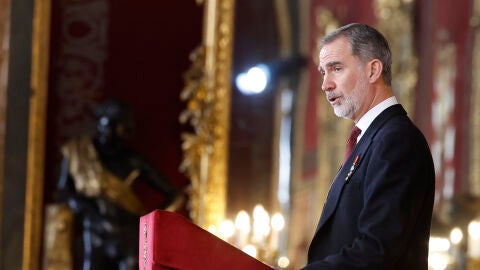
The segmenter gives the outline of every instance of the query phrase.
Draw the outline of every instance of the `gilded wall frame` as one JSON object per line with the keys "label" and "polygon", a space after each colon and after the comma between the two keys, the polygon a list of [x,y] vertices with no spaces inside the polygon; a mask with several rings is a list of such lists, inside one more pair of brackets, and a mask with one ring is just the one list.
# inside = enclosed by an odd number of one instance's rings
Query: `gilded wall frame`
{"label": "gilded wall frame", "polygon": [[46,113],[48,86],[49,49],[50,33],[51,0],[35,0],[34,4],[32,48],[31,89],[29,121],[27,171],[25,212],[24,225],[24,235],[22,269],[25,270],[34,270],[39,269],[40,255],[42,239],[42,221],[44,170],[45,143],[46,123]]}
{"label": "gilded wall frame", "polygon": [[203,43],[191,54],[192,65],[185,75],[185,86],[180,97],[187,101],[187,108],[180,116],[180,121],[184,123],[188,122],[193,126],[193,132],[182,134],[184,156],[181,169],[191,181],[189,192],[189,209],[192,220],[198,225],[204,228],[218,225],[220,221],[224,219],[226,207],[227,161],[229,120],[230,112],[230,74],[232,59],[234,0],[204,0],[199,2],[204,4]]}

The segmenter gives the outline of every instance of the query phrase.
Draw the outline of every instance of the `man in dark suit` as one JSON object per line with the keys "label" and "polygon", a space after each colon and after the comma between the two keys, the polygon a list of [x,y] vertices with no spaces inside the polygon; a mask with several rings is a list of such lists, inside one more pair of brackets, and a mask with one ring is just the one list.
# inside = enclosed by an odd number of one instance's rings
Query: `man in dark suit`
{"label": "man in dark suit", "polygon": [[434,197],[435,176],[433,163],[429,147],[423,135],[407,116],[406,112],[393,95],[391,84],[391,53],[387,42],[380,32],[369,26],[362,24],[350,24],[340,28],[324,37],[319,57],[319,70],[323,76],[322,88],[336,115],[353,120],[358,138],[353,138],[352,153],[347,153],[343,164],[332,184],[314,236],[310,245],[308,255],[308,264],[302,269],[306,270],[321,269],[351,269],[426,270],[428,266],[428,246]]}

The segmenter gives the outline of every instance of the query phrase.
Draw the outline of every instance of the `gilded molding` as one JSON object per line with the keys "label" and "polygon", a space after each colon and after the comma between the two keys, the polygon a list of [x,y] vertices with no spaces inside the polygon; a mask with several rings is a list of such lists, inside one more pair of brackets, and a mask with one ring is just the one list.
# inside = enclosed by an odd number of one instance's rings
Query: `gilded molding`
{"label": "gilded molding", "polygon": [[229,120],[230,110],[230,78],[232,55],[234,0],[206,0],[204,4],[204,31],[203,44],[192,53],[191,58],[192,64],[190,68],[185,74],[185,86],[181,94],[181,98],[187,101],[187,108],[180,116],[180,122],[192,124],[193,133],[182,133],[184,157],[180,168],[189,177],[191,182],[189,190],[189,209],[192,220],[198,225],[205,228],[218,225],[220,221],[224,219],[226,207],[227,161]]}
{"label": "gilded molding", "polygon": [[51,0],[35,0],[34,7],[32,49],[31,88],[32,93],[30,101],[27,168],[25,214],[23,252],[23,260],[22,269],[27,270],[32,270],[39,269],[40,251],[41,250],[43,193],[45,144],[46,122],[46,111],[48,87],[49,46],[50,34]]}
{"label": "gilded molding", "polygon": [[473,195],[480,196],[480,107],[477,105],[480,104],[480,79],[478,75],[480,72],[480,27],[479,29],[480,21],[480,0],[474,0],[474,16],[471,21],[476,24],[474,30],[474,46],[472,56],[473,54],[472,83],[472,95],[470,100],[471,102],[470,109],[471,107],[470,120],[470,141],[469,143],[470,155],[469,165],[470,163],[469,176],[470,191]]}
{"label": "gilded molding", "polygon": [[414,0],[375,0],[373,3],[376,16],[378,21],[377,26],[378,30],[382,32],[388,40],[393,56],[392,71],[393,75],[392,84],[393,89],[397,97],[411,117],[413,116],[414,100],[414,90],[417,80],[417,71],[418,59],[414,52],[413,20]]}

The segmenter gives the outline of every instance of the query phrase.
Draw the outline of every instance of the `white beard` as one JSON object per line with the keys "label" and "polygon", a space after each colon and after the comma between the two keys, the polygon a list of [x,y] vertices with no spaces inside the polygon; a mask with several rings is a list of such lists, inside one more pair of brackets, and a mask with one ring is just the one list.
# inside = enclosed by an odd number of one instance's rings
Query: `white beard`
{"label": "white beard", "polygon": [[336,116],[348,119],[353,119],[353,115],[355,111],[356,112],[358,108],[358,104],[351,98],[353,97],[344,97],[342,104],[338,105],[333,105],[334,112]]}
{"label": "white beard", "polygon": [[361,101],[364,100],[369,88],[366,79],[363,79],[358,82],[356,86],[349,96],[342,96],[342,102],[338,105],[332,105],[336,116],[344,118],[353,120],[356,112],[360,109],[361,105]]}

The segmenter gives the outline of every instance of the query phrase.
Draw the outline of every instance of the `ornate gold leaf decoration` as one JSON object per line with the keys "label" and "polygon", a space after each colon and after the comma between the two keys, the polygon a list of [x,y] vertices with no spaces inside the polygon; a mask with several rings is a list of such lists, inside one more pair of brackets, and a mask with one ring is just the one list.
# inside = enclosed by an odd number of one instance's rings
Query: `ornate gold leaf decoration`
{"label": "ornate gold leaf decoration", "polygon": [[203,44],[191,54],[192,65],[185,75],[185,86],[181,94],[181,99],[187,101],[187,108],[180,116],[180,122],[190,124],[193,128],[193,132],[182,134],[184,157],[180,168],[191,180],[189,191],[189,205],[190,215],[193,221],[200,226],[207,228],[212,225],[217,225],[225,217],[225,210],[227,174],[227,159],[230,104],[230,74],[232,53],[233,21],[234,0],[203,0],[205,6],[204,19],[204,31]]}
{"label": "ornate gold leaf decoration", "polygon": [[417,80],[417,71],[418,59],[414,53],[413,19],[412,16],[414,8],[414,0],[375,0],[373,3],[378,22],[377,28],[388,40],[393,55],[392,74],[393,72],[392,86],[395,93],[399,100],[403,105],[408,113],[412,116],[414,103],[413,105],[414,97],[413,93]]}
{"label": "ornate gold leaf decoration", "polygon": [[182,148],[184,152],[184,157],[180,169],[190,178],[189,197],[189,205],[190,215],[194,222],[198,224],[203,223],[204,209],[202,202],[202,196],[205,192],[208,170],[206,162],[210,156],[213,138],[211,131],[212,118],[211,111],[212,106],[211,101],[207,99],[205,92],[204,58],[204,47],[198,47],[191,55],[192,66],[185,74],[184,78],[185,82],[185,86],[181,94],[181,100],[187,100],[187,108],[180,116],[180,122],[183,123],[189,122],[193,128],[193,133],[186,133],[182,134]]}

